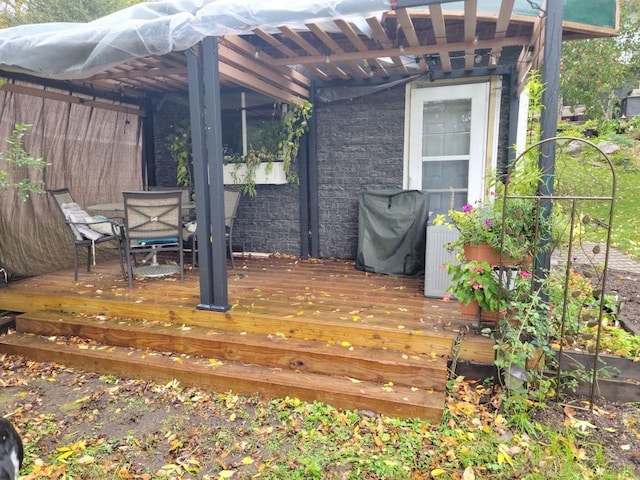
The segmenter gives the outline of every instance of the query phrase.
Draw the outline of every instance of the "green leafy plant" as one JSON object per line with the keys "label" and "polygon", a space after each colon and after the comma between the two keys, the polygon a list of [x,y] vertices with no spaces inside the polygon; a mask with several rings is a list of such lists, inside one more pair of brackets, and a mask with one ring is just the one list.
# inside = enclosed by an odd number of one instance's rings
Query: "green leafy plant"
{"label": "green leafy plant", "polygon": [[[281,161],[288,182],[293,183],[298,182],[298,176],[291,166],[298,154],[301,136],[308,130],[308,122],[312,113],[312,103],[305,101],[300,104],[295,104],[290,107],[279,122],[252,132],[252,141],[250,147],[255,143],[255,147],[248,150],[246,155],[238,154],[225,156],[225,164],[234,164],[233,180],[236,185],[244,185],[243,192],[251,196],[256,196],[255,174],[260,163],[267,163],[268,172],[272,167],[273,163]],[[192,171],[192,151],[190,127],[188,122],[180,122],[165,139],[167,149],[176,162],[177,168],[177,183],[184,186],[191,187],[193,178]]]}
{"label": "green leafy plant", "polygon": [[40,194],[44,192],[44,182],[41,180],[32,180],[26,177],[16,181],[11,178],[18,172],[24,168],[41,171],[49,164],[40,158],[33,157],[24,148],[24,136],[32,125],[20,123],[14,126],[14,129],[7,140],[9,148],[4,154],[4,159],[7,169],[0,169],[0,189],[5,190],[11,188],[15,189],[19,198],[23,201],[27,200],[31,194]]}
{"label": "green leafy plant", "polygon": [[188,121],[182,121],[177,124],[172,132],[166,136],[165,141],[166,146],[171,156],[176,162],[176,184],[182,186],[191,187],[193,183],[192,168],[192,147],[190,125]]}
{"label": "green leafy plant", "polygon": [[483,311],[503,312],[511,312],[513,303],[527,298],[530,292],[532,275],[527,269],[521,266],[515,267],[495,267],[484,261],[473,260],[460,263],[448,263],[447,271],[451,278],[450,284],[446,291],[444,299],[448,301],[454,296],[458,301],[467,304],[475,300]]}

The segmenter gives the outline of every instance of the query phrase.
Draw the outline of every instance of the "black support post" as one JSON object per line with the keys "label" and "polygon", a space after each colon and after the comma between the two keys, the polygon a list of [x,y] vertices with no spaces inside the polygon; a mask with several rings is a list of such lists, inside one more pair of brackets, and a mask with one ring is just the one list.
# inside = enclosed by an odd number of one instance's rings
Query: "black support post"
{"label": "black support post", "polygon": [[[559,105],[560,65],[561,67],[563,1],[546,2],[545,20],[544,49],[542,72],[542,79],[544,86],[542,97],[543,108],[540,119],[541,133],[541,141],[556,137]],[[555,163],[556,147],[555,142],[547,141],[541,145],[541,151],[539,159],[539,165],[542,171],[542,178],[539,188],[539,195],[544,196],[551,196],[554,192]],[[550,269],[551,254],[550,249],[546,248],[536,256],[536,275],[543,278]],[[550,218],[552,205],[551,199],[541,199],[541,206],[543,218]],[[542,241],[550,242],[552,240],[543,237]]]}
{"label": "black support post", "polygon": [[196,208],[198,251],[200,279],[200,299],[199,310],[225,311],[229,309],[227,285],[226,248],[224,217],[223,154],[221,135],[221,111],[217,38],[207,36],[202,43],[201,57],[196,56],[191,50],[187,52],[194,174],[194,183],[196,199]]}

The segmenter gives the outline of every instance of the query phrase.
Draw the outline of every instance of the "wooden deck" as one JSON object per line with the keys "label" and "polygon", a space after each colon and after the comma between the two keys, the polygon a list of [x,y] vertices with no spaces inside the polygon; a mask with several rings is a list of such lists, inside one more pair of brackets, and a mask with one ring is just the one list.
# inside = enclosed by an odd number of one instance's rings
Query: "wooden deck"
{"label": "wooden deck", "polygon": [[183,383],[246,394],[259,393],[272,397],[288,395],[331,403],[338,407],[365,409],[397,416],[418,416],[437,419],[444,404],[444,385],[448,376],[447,363],[455,353],[459,362],[492,363],[493,353],[491,340],[475,333],[475,322],[461,319],[457,304],[423,297],[423,277],[400,277],[365,273],[354,268],[353,262],[338,260],[302,260],[286,257],[236,259],[236,269],[228,271],[229,301],[234,307],[224,313],[198,310],[199,289],[197,272],[187,271],[184,283],[175,278],[136,280],[131,291],[120,275],[117,261],[99,263],[90,273],[81,272],[79,282],[73,283],[73,271],[58,272],[13,282],[0,291],[0,310],[24,313],[16,319],[17,332],[0,338],[0,351],[68,364],[76,367],[131,376],[144,376],[160,380],[177,378]]}

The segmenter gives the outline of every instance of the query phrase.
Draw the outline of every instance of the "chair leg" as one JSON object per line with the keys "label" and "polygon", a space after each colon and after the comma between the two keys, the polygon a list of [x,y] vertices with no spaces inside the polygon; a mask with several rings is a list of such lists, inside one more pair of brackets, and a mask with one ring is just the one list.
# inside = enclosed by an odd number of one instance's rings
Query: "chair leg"
{"label": "chair leg", "polygon": [[78,260],[78,247],[74,247],[74,281],[78,282],[78,267],[79,269]]}
{"label": "chair leg", "polygon": [[229,256],[231,260],[232,269],[235,269],[235,266],[233,253],[232,246],[231,237],[230,235],[227,239],[228,249]]}
{"label": "chair leg", "polygon": [[123,250],[124,252],[124,247],[121,240],[119,238],[118,241],[118,248],[119,262],[120,264],[122,277],[125,278],[126,272],[125,273],[124,261],[123,255],[124,256]]}
{"label": "chair leg", "polygon": [[127,262],[128,276],[127,274],[128,279],[128,283],[130,290],[133,286],[133,269],[131,263],[131,255],[127,253]]}
{"label": "chair leg", "polygon": [[87,272],[91,272],[90,271],[92,260],[92,251],[91,247],[87,247]]}

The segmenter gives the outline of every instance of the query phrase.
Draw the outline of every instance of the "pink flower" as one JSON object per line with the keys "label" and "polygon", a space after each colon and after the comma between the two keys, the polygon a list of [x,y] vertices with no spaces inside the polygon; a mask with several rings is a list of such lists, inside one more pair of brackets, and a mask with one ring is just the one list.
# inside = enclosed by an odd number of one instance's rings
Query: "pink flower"
{"label": "pink flower", "polygon": [[462,207],[462,211],[466,213],[468,213],[472,211],[473,210],[473,206],[470,204],[466,204]]}
{"label": "pink flower", "polygon": [[474,283],[472,286],[473,289],[476,290],[482,289],[482,285],[479,283]]}
{"label": "pink flower", "polygon": [[524,270],[520,270],[518,273],[520,277],[524,279],[528,279],[532,278],[532,274],[529,272]]}
{"label": "pink flower", "polygon": [[491,220],[487,219],[484,221],[484,225],[488,227],[493,227],[493,224]]}
{"label": "pink flower", "polygon": [[448,292],[443,295],[443,301],[450,301],[452,297],[451,293],[448,293]]}

